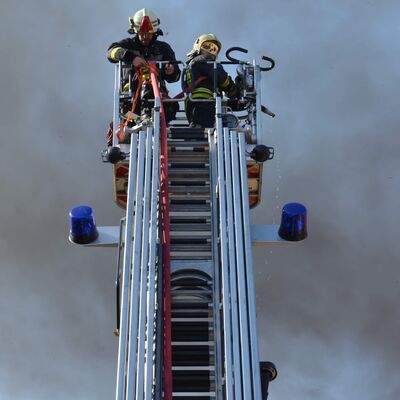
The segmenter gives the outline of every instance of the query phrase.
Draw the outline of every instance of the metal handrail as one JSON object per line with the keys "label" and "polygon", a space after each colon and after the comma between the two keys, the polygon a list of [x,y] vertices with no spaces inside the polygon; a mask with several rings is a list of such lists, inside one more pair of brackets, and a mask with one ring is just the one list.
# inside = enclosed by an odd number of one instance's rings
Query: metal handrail
{"label": "metal handrail", "polygon": [[238,303],[238,290],[237,277],[235,265],[236,261],[235,256],[234,223],[233,212],[232,174],[231,151],[230,135],[229,130],[224,130],[224,149],[223,156],[226,175],[225,185],[226,189],[227,219],[226,224],[228,227],[228,238],[229,258],[230,294],[229,292],[232,325],[232,342],[233,354],[232,359],[234,367],[235,400],[241,400],[242,387],[241,374],[239,371],[242,371],[240,352],[241,351],[239,326]]}
{"label": "metal handrail", "polygon": [[253,269],[252,248],[250,234],[250,223],[248,189],[248,182],[246,156],[245,139],[243,135],[239,135],[238,139],[239,155],[239,163],[241,190],[243,227],[245,268],[247,291],[248,315],[250,330],[250,341],[251,367],[253,383],[253,395],[254,400],[261,399],[261,389],[259,363],[259,355],[257,333],[257,326],[254,282]]}
{"label": "metal handrail", "polygon": [[227,225],[226,204],[226,197],[225,192],[226,188],[225,181],[224,158],[223,135],[218,133],[217,137],[218,165],[218,178],[220,183],[219,188],[219,228],[221,255],[222,291],[223,294],[222,299],[223,308],[222,309],[224,333],[224,345],[225,385],[225,400],[233,400],[233,375],[232,366],[233,362],[232,357],[233,353],[231,340],[232,330],[230,311],[230,298],[229,294],[231,290],[229,279],[228,239],[227,230]]}
{"label": "metal handrail", "polygon": [[136,185],[136,158],[137,138],[135,134],[131,139],[130,163],[128,183],[127,208],[126,212],[125,235],[125,243],[123,259],[122,289],[121,298],[121,308],[120,317],[119,336],[118,359],[116,393],[116,400],[124,400],[127,349],[128,337],[127,333],[128,329],[129,292],[130,288],[130,283],[131,263],[133,239],[134,205],[134,200]]}

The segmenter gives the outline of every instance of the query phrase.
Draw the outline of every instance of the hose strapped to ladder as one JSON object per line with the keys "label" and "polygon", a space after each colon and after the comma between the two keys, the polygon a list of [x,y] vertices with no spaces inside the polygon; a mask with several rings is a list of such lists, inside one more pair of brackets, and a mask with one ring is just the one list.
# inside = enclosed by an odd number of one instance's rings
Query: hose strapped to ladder
{"label": "hose strapped to ladder", "polygon": [[[161,146],[160,169],[161,173],[160,180],[161,209],[162,221],[162,240],[163,250],[162,254],[163,270],[163,306],[164,314],[163,316],[164,328],[164,400],[172,400],[172,358],[171,335],[171,282],[170,277],[171,273],[170,258],[170,228],[169,215],[168,192],[168,153],[166,121],[162,101],[160,102],[160,132]],[[155,98],[158,97],[162,100],[160,95],[159,84],[157,76],[158,72],[155,62],[149,62],[148,68],[149,68],[151,82]]]}
{"label": "hose strapped to ladder", "polygon": [[130,112],[126,118],[125,122],[120,124],[115,131],[115,135],[117,136],[119,140],[122,140],[124,133],[124,128],[128,126],[129,122],[133,119],[134,113],[137,103],[142,84],[143,83],[141,69],[137,68],[135,68],[135,75],[136,75],[138,79],[138,83],[136,91]]}
{"label": "hose strapped to ladder", "polygon": [[[115,133],[119,140],[122,140],[124,134],[124,130],[133,119],[136,107],[141,89],[143,83],[147,82],[151,79],[147,78],[143,78],[144,73],[148,74],[148,71],[153,71],[158,76],[158,68],[154,65],[150,64],[145,67],[135,68],[135,75],[137,78],[137,86],[132,105],[131,109],[128,114],[126,118],[125,122],[120,124],[115,131]],[[157,86],[158,88],[158,83]]]}

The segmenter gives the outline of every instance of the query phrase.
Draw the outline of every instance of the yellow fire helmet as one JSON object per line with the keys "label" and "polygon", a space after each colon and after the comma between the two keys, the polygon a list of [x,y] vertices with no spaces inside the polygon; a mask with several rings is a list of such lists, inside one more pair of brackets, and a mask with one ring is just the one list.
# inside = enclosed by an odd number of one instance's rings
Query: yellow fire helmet
{"label": "yellow fire helmet", "polygon": [[203,49],[209,52],[214,55],[218,54],[222,47],[222,45],[218,38],[214,34],[210,33],[206,34],[203,34],[198,37],[195,42],[191,51],[187,54],[188,58],[196,54],[200,54],[201,49]]}

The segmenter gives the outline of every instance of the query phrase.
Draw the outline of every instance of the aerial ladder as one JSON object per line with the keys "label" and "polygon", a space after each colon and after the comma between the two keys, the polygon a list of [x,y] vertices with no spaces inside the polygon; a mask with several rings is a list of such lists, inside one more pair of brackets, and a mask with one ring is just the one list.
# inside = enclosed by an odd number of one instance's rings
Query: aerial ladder
{"label": "aerial ladder", "polygon": [[293,203],[284,206],[282,225],[255,226],[250,223],[250,209],[260,202],[263,161],[273,158],[273,149],[257,143],[261,130],[261,112],[274,115],[261,104],[260,87],[262,71],[273,69],[273,59],[262,57],[270,63],[269,67],[260,67],[257,63],[240,61],[229,55],[233,50],[247,52],[240,48],[233,48],[226,52],[229,64],[237,64],[243,81],[242,100],[246,104],[244,117],[224,106],[222,97],[215,88],[213,101],[216,109],[215,128],[190,128],[183,117],[166,127],[163,104],[177,99],[162,100],[154,62],[149,72],[154,93],[153,116],[135,125],[129,124],[121,112],[121,101],[133,101],[133,92],[123,90],[123,64],[116,65],[114,98],[113,145],[102,153],[103,160],[113,163],[115,200],[127,212],[116,227],[96,227],[92,209],[87,206],[77,206],[70,210],[71,226],[70,241],[88,246],[116,246],[118,250],[116,282],[118,350],[116,400],[265,400],[268,395],[268,383],[276,377],[276,369],[272,362],[259,362],[252,260],[252,243],[265,244],[305,239],[306,233],[306,210],[301,204]]}

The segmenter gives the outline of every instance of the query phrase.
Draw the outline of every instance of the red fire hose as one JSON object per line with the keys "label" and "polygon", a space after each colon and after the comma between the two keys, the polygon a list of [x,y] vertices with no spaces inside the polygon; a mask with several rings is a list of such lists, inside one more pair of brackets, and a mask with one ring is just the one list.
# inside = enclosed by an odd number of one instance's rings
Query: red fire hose
{"label": "red fire hose", "polygon": [[[160,101],[160,135],[161,147],[160,168],[161,172],[160,181],[161,206],[162,224],[162,240],[163,250],[162,254],[163,262],[163,298],[164,348],[164,400],[172,400],[172,357],[171,334],[171,277],[170,254],[170,228],[169,215],[168,192],[168,154],[166,121],[162,101]],[[155,62],[149,62],[149,67],[151,82],[155,98],[158,97],[162,100],[160,94],[158,78],[157,79],[158,72]]]}

